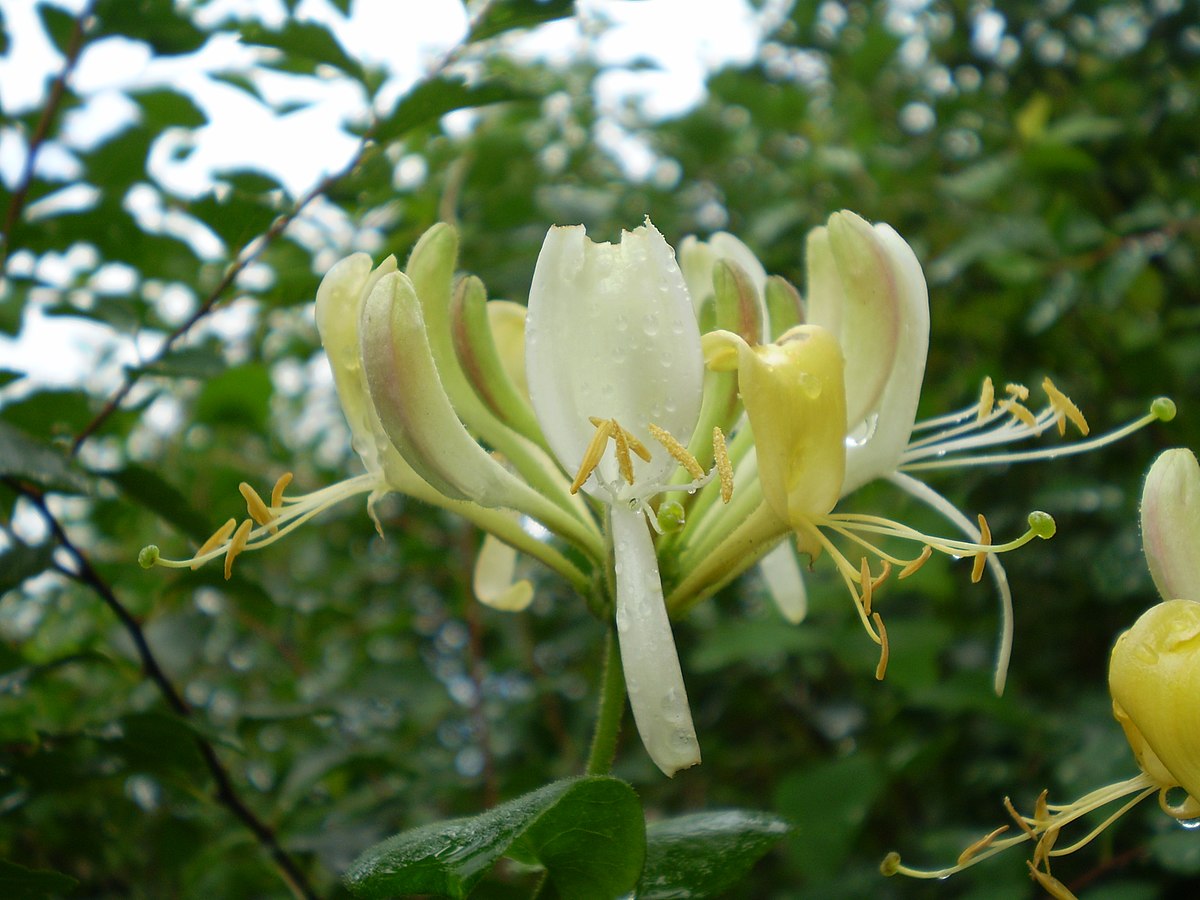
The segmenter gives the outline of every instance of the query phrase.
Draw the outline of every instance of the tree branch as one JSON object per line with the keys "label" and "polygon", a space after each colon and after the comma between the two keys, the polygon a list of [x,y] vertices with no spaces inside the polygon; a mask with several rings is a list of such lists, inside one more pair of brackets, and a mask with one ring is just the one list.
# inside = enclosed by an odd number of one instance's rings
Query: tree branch
{"label": "tree branch", "polygon": [[[48,507],[44,494],[38,488],[6,476],[3,483],[32,503],[44,520],[58,544],[70,558],[75,570],[56,565],[57,570],[91,589],[115,615],[131,639],[145,674],[157,688],[170,709],[182,718],[193,718],[193,710],[176,688],[159,663],[138,620],[121,601],[107,582],[94,568],[88,556],[73,542],[60,521]],[[268,854],[294,895],[303,900],[317,900],[318,896],[301,869],[282,846],[271,827],[261,820],[241,799],[227,769],[208,740],[196,734],[195,741],[214,782],[216,799],[252,832],[258,842]]]}

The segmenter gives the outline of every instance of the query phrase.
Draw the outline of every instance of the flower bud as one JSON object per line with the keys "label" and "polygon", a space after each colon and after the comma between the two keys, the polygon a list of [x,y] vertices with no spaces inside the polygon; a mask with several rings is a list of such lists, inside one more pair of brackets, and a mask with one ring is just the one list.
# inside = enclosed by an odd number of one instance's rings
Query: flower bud
{"label": "flower bud", "polygon": [[1164,599],[1198,599],[1200,580],[1200,464],[1189,449],[1172,449],[1164,452],[1156,459],[1147,476],[1142,495],[1141,518],[1144,551],[1155,585]]}

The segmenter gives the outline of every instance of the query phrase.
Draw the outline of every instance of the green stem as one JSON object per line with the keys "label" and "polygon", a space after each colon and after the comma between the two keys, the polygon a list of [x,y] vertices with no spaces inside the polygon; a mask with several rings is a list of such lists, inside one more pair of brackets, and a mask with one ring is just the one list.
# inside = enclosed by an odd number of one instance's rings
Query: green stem
{"label": "green stem", "polygon": [[585,771],[586,775],[605,775],[611,771],[625,705],[625,685],[615,627],[610,626],[606,636],[605,655],[601,680],[601,691],[594,734]]}

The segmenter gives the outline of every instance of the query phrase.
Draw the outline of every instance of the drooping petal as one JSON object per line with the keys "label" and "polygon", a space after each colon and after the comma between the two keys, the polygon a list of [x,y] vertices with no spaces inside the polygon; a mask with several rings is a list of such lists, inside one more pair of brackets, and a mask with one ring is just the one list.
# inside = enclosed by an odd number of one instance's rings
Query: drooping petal
{"label": "drooping petal", "polygon": [[616,624],[624,675],[631,708],[644,746],[656,765],[668,776],[700,762],[700,753],[670,623],[666,611],[657,560],[648,525],[641,513],[619,504],[612,507],[611,518],[616,568]]}
{"label": "drooping petal", "polygon": [[1114,703],[1126,714],[1156,759],[1193,798],[1200,799],[1200,697],[1200,603],[1184,599],[1172,599],[1148,609],[1116,642],[1110,659],[1109,684]]}
{"label": "drooping petal", "polygon": [[1180,598],[1200,601],[1200,464],[1190,450],[1181,448],[1164,451],[1154,462],[1147,476],[1142,494],[1141,517],[1143,546],[1151,574],[1161,596],[1168,600]]}
{"label": "drooping petal", "polygon": [[930,322],[927,286],[918,260],[908,244],[887,224],[875,224],[874,230],[880,245],[885,252],[898,315],[895,352],[890,374],[876,404],[869,410],[858,434],[852,433],[847,452],[847,469],[842,494],[847,494],[874,479],[895,471],[911,436],[923,380],[928,350]]}
{"label": "drooping petal", "polygon": [[803,577],[795,552],[789,542],[784,541],[767,553],[759,563],[761,575],[769,593],[776,606],[787,621],[792,624],[799,624],[805,619],[807,612],[807,595]]}
{"label": "drooping petal", "polygon": [[526,579],[515,579],[517,552],[511,547],[490,534],[485,534],[482,545],[477,556],[473,576],[473,591],[477,599],[486,606],[505,612],[518,612],[527,608],[534,597],[532,583]]}
{"label": "drooping petal", "polygon": [[[539,256],[530,292],[526,334],[527,377],[534,410],[549,445],[565,470],[575,472],[596,430],[588,418],[613,419],[647,445],[654,445],[646,425],[653,422],[687,444],[699,414],[703,372],[698,328],[688,292],[672,251],[662,236],[649,222],[634,231],[623,233],[620,244],[590,242],[583,226],[550,228]],[[667,453],[657,452],[648,464],[636,459],[637,478],[651,483],[664,480],[677,465]],[[611,454],[601,461],[600,476],[611,483],[619,476]]]}

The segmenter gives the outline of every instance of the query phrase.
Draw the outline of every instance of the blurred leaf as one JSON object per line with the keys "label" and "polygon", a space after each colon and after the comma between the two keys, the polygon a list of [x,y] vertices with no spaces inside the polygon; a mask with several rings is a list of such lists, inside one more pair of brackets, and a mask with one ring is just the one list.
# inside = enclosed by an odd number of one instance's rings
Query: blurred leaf
{"label": "blurred leaf", "polygon": [[964,200],[984,200],[994,195],[1010,183],[1016,168],[1016,157],[1010,154],[1006,154],[981,161],[954,174],[945,176],[940,179],[940,185],[947,193]]}
{"label": "blurred leaf", "polygon": [[38,14],[47,33],[57,50],[65,55],[69,47],[76,21],[75,16],[61,9],[49,5],[41,4],[36,7]]}
{"label": "blurred leaf", "polygon": [[783,779],[776,791],[776,808],[792,822],[795,828],[789,844],[791,853],[797,860],[798,868],[815,879],[834,877],[845,862],[876,798],[888,782],[879,763],[866,754],[861,753],[814,766]]}
{"label": "blurred leaf", "polygon": [[197,346],[186,346],[173,350],[166,357],[132,371],[140,373],[176,378],[210,378],[223,372],[229,367],[222,348],[216,340]]}
{"label": "blurred leaf", "polygon": [[202,543],[213,530],[207,517],[194,508],[186,497],[177,489],[154,471],[135,464],[130,464],[122,469],[96,473],[117,485],[128,498],[155,513],[178,528],[185,534]]}
{"label": "blurred leaf", "polygon": [[684,900],[690,898],[715,896],[740,880],[760,858],[786,835],[790,827],[786,821],[767,813],[738,810],[699,813],[655,822],[646,829],[646,862],[636,893],[637,900]]}
{"label": "blurred leaf", "polygon": [[383,144],[401,137],[414,128],[429,123],[452,111],[530,98],[529,94],[519,91],[508,85],[496,81],[473,85],[452,78],[441,77],[419,84],[401,100],[393,112],[378,123],[374,131],[374,137]]}
{"label": "blurred leaf", "polygon": [[198,421],[213,425],[240,426],[254,431],[265,432],[267,425],[272,384],[266,367],[256,362],[228,369],[208,380],[197,398],[193,417]]}
{"label": "blurred leaf", "polygon": [[4,386],[25,377],[25,373],[6,369],[0,369],[0,387]]}
{"label": "blurred leaf", "polygon": [[50,897],[65,896],[73,892],[78,883],[74,878],[57,872],[46,870],[34,870],[6,860],[0,860],[0,894],[9,900],[43,900]]}
{"label": "blurred leaf", "polygon": [[50,543],[31,545],[23,543],[9,535],[9,546],[0,551],[0,594],[20,585],[25,579],[41,573],[51,566],[55,546]]}
{"label": "blurred leaf", "polygon": [[179,775],[189,778],[197,777],[207,770],[197,744],[197,733],[188,721],[177,716],[158,712],[128,714],[116,722],[116,737],[110,737],[107,732],[99,736],[120,752],[129,768],[170,775]]}
{"label": "blurred leaf", "polygon": [[99,35],[119,35],[128,39],[144,41],[158,53],[166,55],[188,53],[199,49],[209,37],[208,33],[198,28],[192,23],[185,10],[172,3],[165,3],[160,0],[98,0],[95,11],[100,24],[95,33]]}
{"label": "blurred leaf", "polygon": [[361,82],[366,78],[361,65],[347,54],[335,37],[323,26],[314,22],[300,22],[291,18],[282,31],[273,31],[256,24],[244,27],[241,32],[242,42],[277,48],[289,55],[286,59],[294,57],[332,66]]}
{"label": "blurred leaf", "polygon": [[158,132],[171,127],[198,128],[208,122],[207,116],[187,94],[165,89],[137,93],[132,96],[145,115],[144,124]]}
{"label": "blurred leaf", "polygon": [[468,37],[468,42],[483,40],[516,28],[528,28],[553,20],[572,16],[574,11],[574,0],[509,0],[509,2],[491,4],[481,18],[475,24]]}
{"label": "blurred leaf", "polygon": [[5,422],[0,420],[0,475],[7,476],[18,480],[31,482],[46,490],[80,493],[87,493],[91,484],[84,473],[78,469],[70,458],[55,448],[33,438]]}
{"label": "blurred leaf", "polygon": [[343,878],[356,897],[381,898],[417,893],[432,893],[458,898],[466,897],[492,865],[511,851],[520,860],[542,862],[559,893],[574,900],[610,900],[634,888],[645,857],[645,828],[639,801],[629,784],[603,776],[561,780],[471,818],[440,822],[403,832],[361,854]]}

